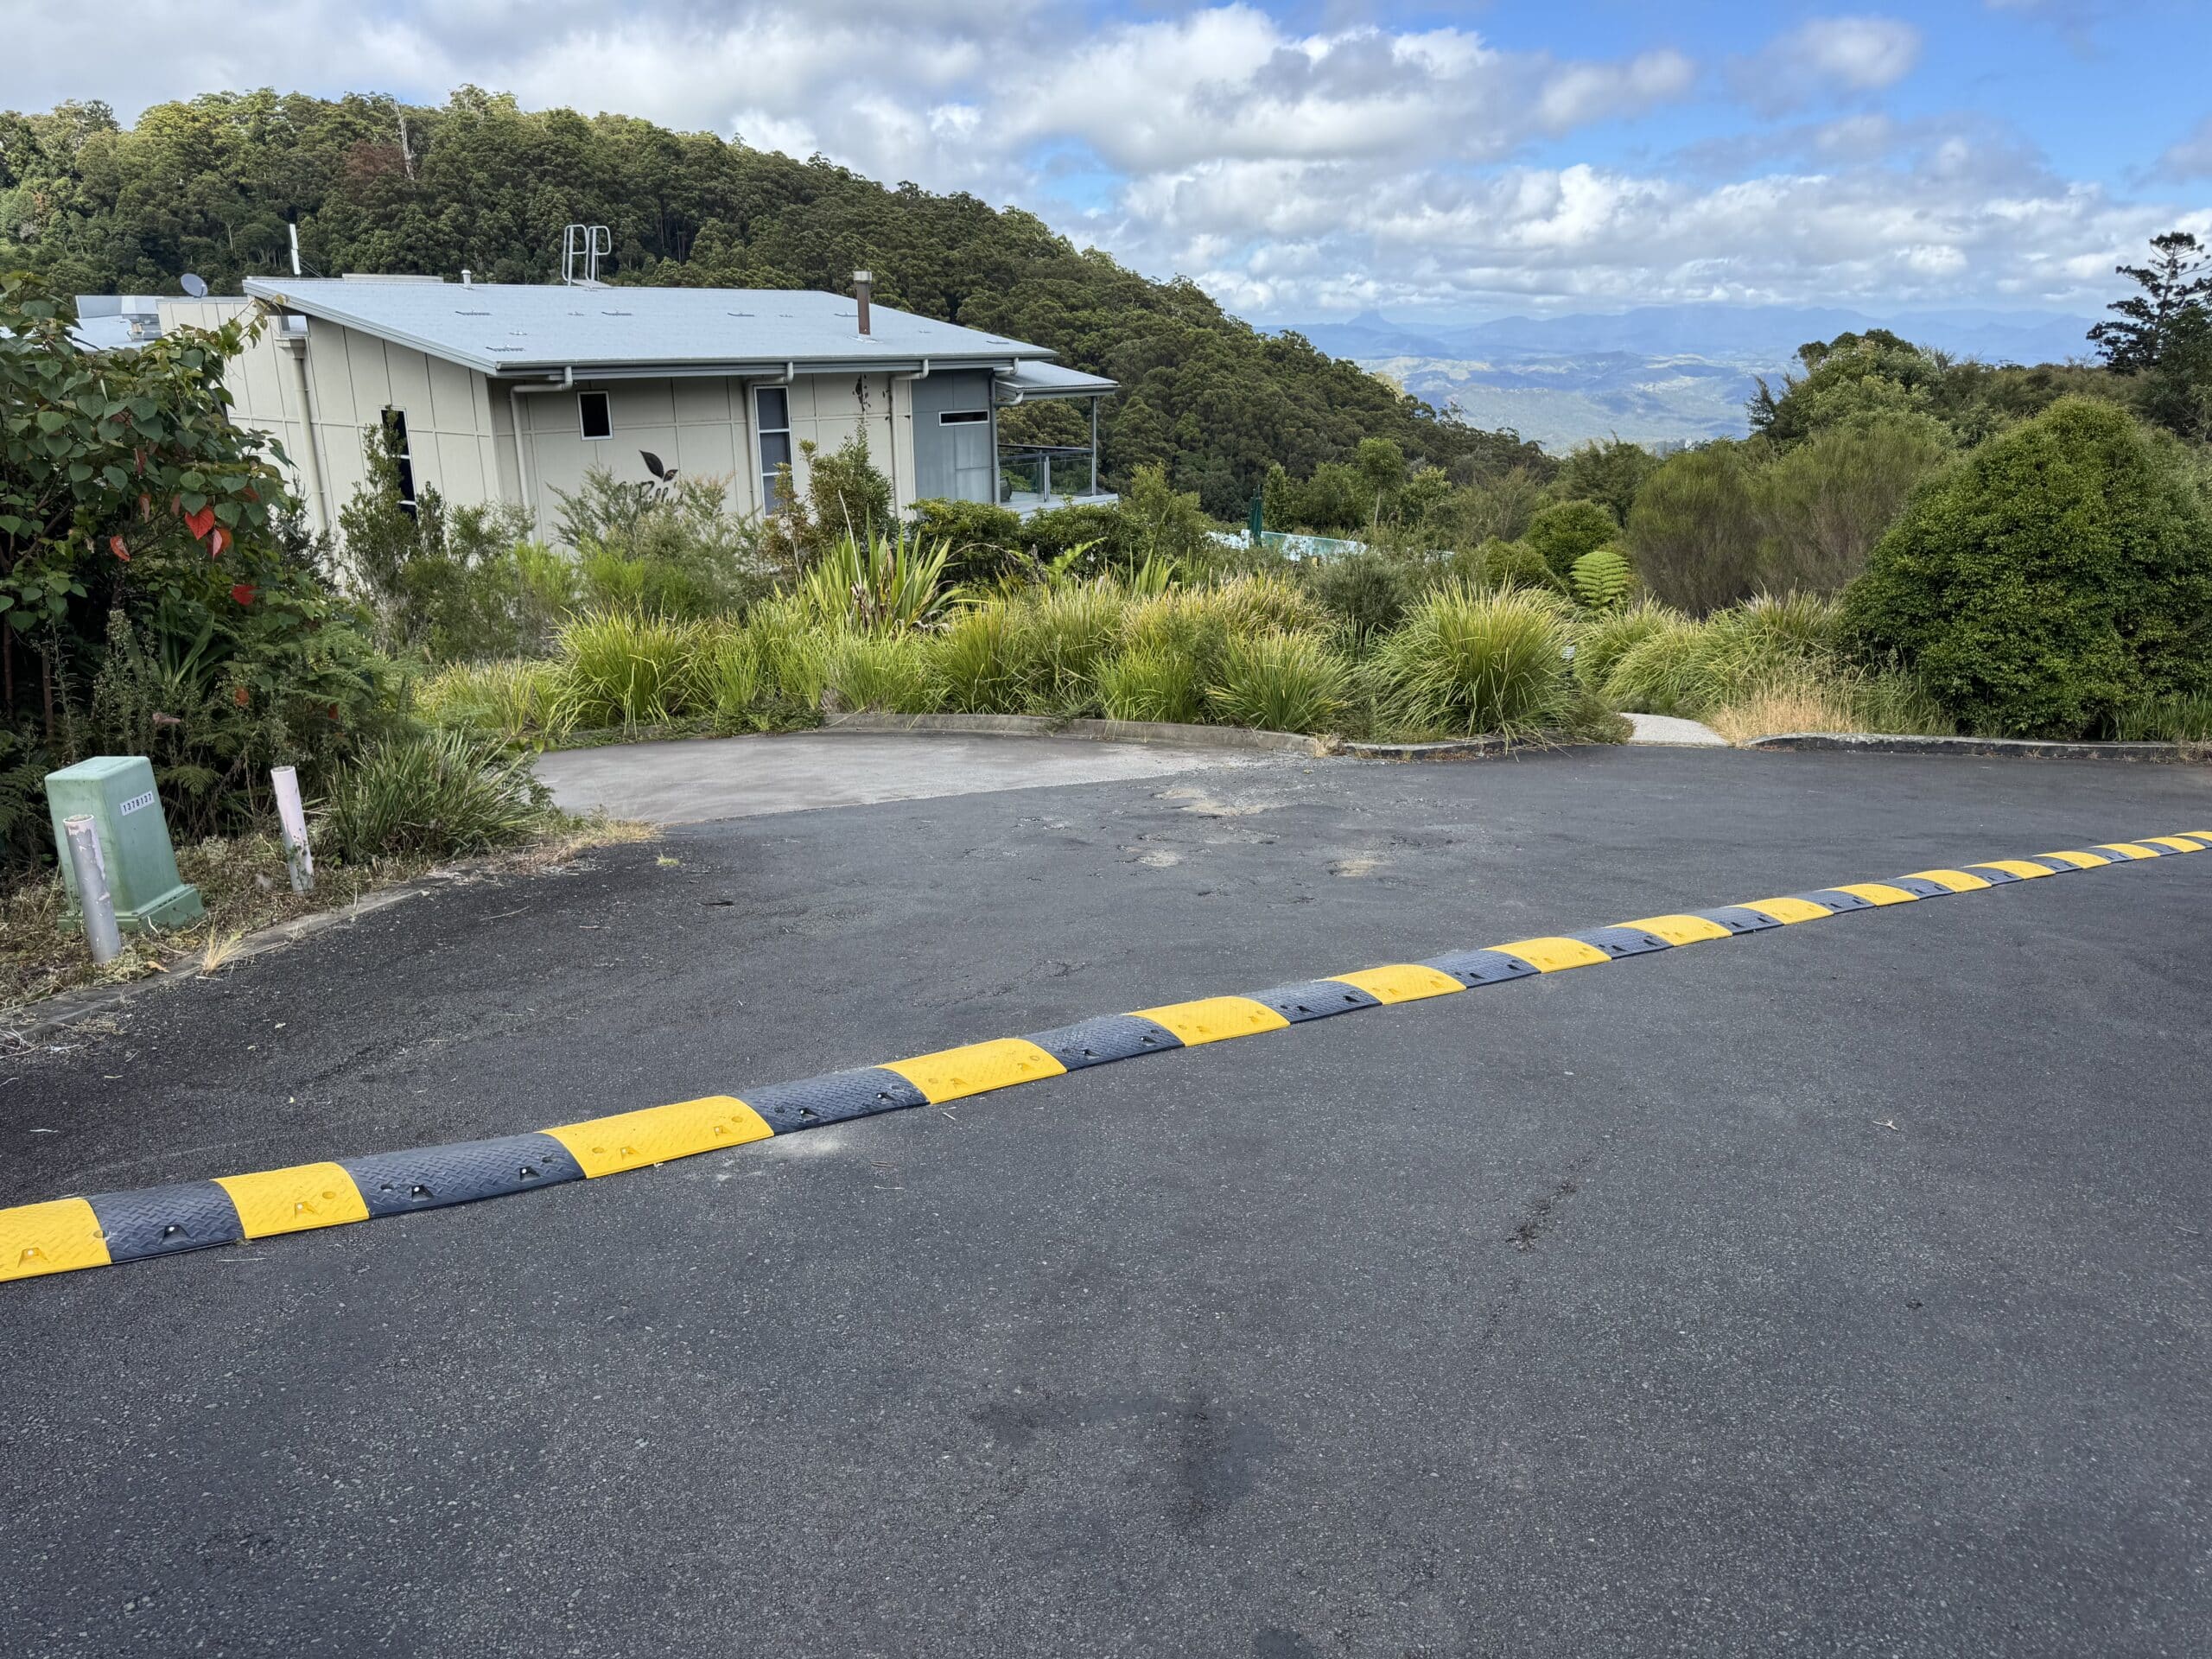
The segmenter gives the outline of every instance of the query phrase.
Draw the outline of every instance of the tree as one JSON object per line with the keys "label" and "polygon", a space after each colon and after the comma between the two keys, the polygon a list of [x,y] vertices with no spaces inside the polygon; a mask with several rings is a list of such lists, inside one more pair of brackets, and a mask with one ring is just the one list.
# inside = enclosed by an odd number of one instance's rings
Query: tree
{"label": "tree", "polygon": [[2152,238],[2153,257],[2149,265],[2115,267],[2116,273],[2134,282],[2143,291],[2112,302],[2106,308],[2117,316],[2093,326],[2088,335],[2111,369],[2129,376],[2158,367],[2175,342],[2177,329],[2186,326],[2185,320],[2201,316],[2206,297],[2212,293],[2212,261],[2191,232],[2176,231]]}
{"label": "tree", "polygon": [[[358,94],[330,101],[270,92],[213,94],[149,108],[127,130],[94,105],[0,119],[0,266],[20,263],[85,291],[171,291],[180,273],[196,270],[220,291],[288,269],[288,222],[296,222],[309,270],[456,275],[468,266],[480,281],[546,283],[558,276],[559,225],[576,219],[610,226],[618,282],[839,289],[856,266],[874,270],[880,303],[1053,347],[1070,365],[1116,378],[1123,389],[1102,409],[1103,470],[1109,487],[1126,486],[1140,465],[1157,461],[1215,517],[1238,519],[1274,461],[1301,480],[1323,463],[1351,464],[1363,439],[1394,442],[1404,457],[1480,477],[1548,464],[1537,445],[1465,425],[1291,333],[1268,334],[1229,315],[1191,282],[1152,282],[1018,211],[996,211],[976,197],[884,186],[819,159],[807,162],[619,115],[525,110],[509,96],[463,86],[442,107]],[[1035,422],[1043,437],[1071,436],[1052,414],[1016,412],[1010,427]]]}
{"label": "tree", "polygon": [[1575,499],[1554,503],[1534,514],[1523,539],[1543,560],[1554,576],[1565,580],[1577,561],[1586,554],[1616,540],[1621,529],[1609,508],[1594,500]]}
{"label": "tree", "polygon": [[1916,487],[1955,454],[1950,432],[1933,416],[1916,414],[1882,418],[1863,417],[1821,431],[1758,470],[1755,476],[1756,511],[1763,532],[1754,576],[1766,591],[1840,592],[1862,571],[1872,548],[1889,528]]}
{"label": "tree", "polygon": [[2110,731],[2128,709],[2147,699],[2212,696],[2212,517],[2177,446],[2107,402],[2069,398],[1981,447],[1916,498],[1846,596],[1844,627],[1863,649],[1899,657],[1967,729],[2010,735],[2072,738]]}
{"label": "tree", "polygon": [[2154,258],[2147,266],[2119,266],[2116,270],[2143,289],[2107,306],[2117,316],[2095,325],[2088,333],[2111,370],[2135,379],[2138,408],[2149,418],[2186,439],[2201,442],[2212,434],[2212,313],[2208,313],[2208,300],[2212,300],[2212,257],[2191,233],[2174,231],[2152,238]]}
{"label": "tree", "polygon": [[1659,458],[1641,445],[1615,438],[1605,442],[1589,441],[1575,447],[1563,461],[1551,488],[1560,499],[1586,499],[1603,503],[1619,523],[1626,523],[1638,488],[1660,463]]}
{"label": "tree", "polygon": [[1757,443],[1719,442],[1669,455],[1644,483],[1630,516],[1626,539],[1636,568],[1651,593],[1672,606],[1698,614],[1733,603],[1756,592],[1760,526],[1756,491],[1756,461],[1762,452]]}

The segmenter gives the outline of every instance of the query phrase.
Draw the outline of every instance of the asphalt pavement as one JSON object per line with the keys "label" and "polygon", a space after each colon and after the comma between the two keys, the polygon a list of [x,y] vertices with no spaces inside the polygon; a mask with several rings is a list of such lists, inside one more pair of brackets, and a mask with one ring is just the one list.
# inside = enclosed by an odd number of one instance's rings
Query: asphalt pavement
{"label": "asphalt pavement", "polygon": [[[0,1287],[0,1651],[14,1654],[1084,1655],[2198,1655],[2212,1649],[2212,855],[2171,858],[1827,920],[1162,1056],[488,1204]],[[118,1024],[0,1067],[0,1205],[504,1132],[793,1077],[1149,1005],[1684,909],[2212,823],[2212,772],[2181,767],[1616,748],[1431,767],[1297,760],[692,824],[563,874],[445,891],[131,1005]]]}

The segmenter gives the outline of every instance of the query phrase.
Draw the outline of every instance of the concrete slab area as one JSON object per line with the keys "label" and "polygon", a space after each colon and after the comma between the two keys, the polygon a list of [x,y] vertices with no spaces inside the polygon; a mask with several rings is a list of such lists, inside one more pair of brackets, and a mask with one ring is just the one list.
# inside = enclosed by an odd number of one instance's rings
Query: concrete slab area
{"label": "concrete slab area", "polygon": [[1630,744],[1710,747],[1727,747],[1727,741],[1711,728],[1697,721],[1683,718],[1630,712],[1624,716],[1631,725]]}
{"label": "concrete slab area", "polygon": [[1160,777],[1204,767],[1281,765],[1286,758],[1262,754],[1224,756],[1219,751],[1163,744],[1126,745],[1043,736],[957,735],[924,733],[883,734],[826,730],[665,742],[639,743],[549,753],[536,768],[563,808],[672,825],[830,807],[928,798],[1040,786]]}
{"label": "concrete slab area", "polygon": [[[135,1653],[1005,1656],[2179,1656],[2212,1652],[2212,1223],[2204,1077],[2212,1074],[2212,852],[1861,912],[1157,1057],[549,1192],[0,1288],[0,1652],[64,1659]],[[1605,748],[1431,768],[1323,760],[694,823],[574,874],[437,894],[150,1001],[62,1052],[13,1055],[0,1089],[0,1204],[515,1130],[1367,964],[1959,862],[2212,824],[2212,775],[2190,769]]]}

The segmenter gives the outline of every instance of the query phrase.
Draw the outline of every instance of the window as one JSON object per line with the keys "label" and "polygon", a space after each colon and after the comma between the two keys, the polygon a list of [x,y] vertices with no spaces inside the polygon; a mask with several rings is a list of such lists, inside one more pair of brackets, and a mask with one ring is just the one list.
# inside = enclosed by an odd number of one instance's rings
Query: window
{"label": "window", "polygon": [[962,411],[943,411],[939,416],[940,423],[945,425],[988,423],[990,413],[987,410],[965,410]]}
{"label": "window", "polygon": [[780,471],[791,464],[793,454],[787,391],[780,387],[761,387],[756,393],[756,426],[761,480],[761,500],[765,510],[772,512],[782,507],[779,475]]}
{"label": "window", "polygon": [[416,489],[404,411],[395,408],[385,408],[382,418],[389,451],[396,464],[397,477],[398,505],[408,516],[414,517],[416,510]]}
{"label": "window", "polygon": [[586,391],[579,394],[578,401],[581,435],[584,440],[603,440],[613,436],[609,394],[604,391]]}

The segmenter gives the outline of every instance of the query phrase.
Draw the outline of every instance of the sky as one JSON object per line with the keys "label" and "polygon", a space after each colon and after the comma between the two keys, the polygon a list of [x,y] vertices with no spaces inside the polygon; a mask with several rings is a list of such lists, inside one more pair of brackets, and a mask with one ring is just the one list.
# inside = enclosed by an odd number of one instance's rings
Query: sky
{"label": "sky", "polygon": [[[5,97],[22,110],[100,98],[127,119],[147,104],[222,88],[381,92],[433,103],[464,82],[516,93],[525,105],[618,111],[1025,208],[1154,276],[1185,274],[1255,321],[1326,321],[1374,308],[1402,320],[1472,319],[1681,302],[2096,311],[2120,290],[2111,269],[2162,229],[2212,229],[2212,0],[1955,0],[1874,7],[1599,0],[1469,3],[1086,4],[1078,0],[260,0],[245,12],[211,14],[202,0],[111,0],[70,50],[16,59]],[[15,40],[55,39],[55,0],[0,0],[0,29]]]}

